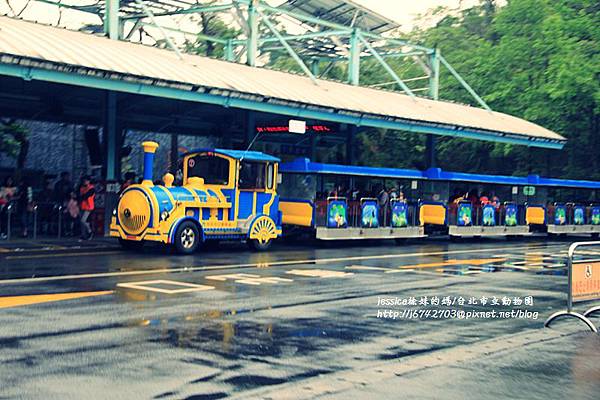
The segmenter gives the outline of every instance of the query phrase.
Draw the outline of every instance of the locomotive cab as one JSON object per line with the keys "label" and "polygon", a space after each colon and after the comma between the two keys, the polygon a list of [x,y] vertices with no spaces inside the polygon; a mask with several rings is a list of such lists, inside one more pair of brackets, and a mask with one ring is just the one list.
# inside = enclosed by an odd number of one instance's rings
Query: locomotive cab
{"label": "locomotive cab", "polygon": [[152,142],[144,142],[145,157],[144,164],[144,179],[141,184],[128,187],[122,194],[111,224],[111,236],[118,237],[124,246],[132,247],[146,241],[156,241],[172,245],[181,253],[193,253],[200,243],[211,240],[244,240],[255,250],[265,250],[281,233],[281,217],[278,209],[279,199],[276,189],[276,178],[279,159],[259,152],[216,149],[201,149],[184,155],[179,173],[181,186],[173,186],[175,178],[170,173],[163,176],[164,185],[153,185],[152,180],[152,164],[154,151],[158,145]]}

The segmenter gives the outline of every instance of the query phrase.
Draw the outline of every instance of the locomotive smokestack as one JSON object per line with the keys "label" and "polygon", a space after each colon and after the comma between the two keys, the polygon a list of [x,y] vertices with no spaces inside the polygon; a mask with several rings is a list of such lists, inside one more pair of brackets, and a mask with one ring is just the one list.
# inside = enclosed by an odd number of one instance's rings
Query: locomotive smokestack
{"label": "locomotive smokestack", "polygon": [[158,143],[151,141],[142,142],[142,146],[144,150],[144,159],[143,182],[141,183],[148,185],[153,185],[153,169],[154,155],[156,150],[159,146]]}

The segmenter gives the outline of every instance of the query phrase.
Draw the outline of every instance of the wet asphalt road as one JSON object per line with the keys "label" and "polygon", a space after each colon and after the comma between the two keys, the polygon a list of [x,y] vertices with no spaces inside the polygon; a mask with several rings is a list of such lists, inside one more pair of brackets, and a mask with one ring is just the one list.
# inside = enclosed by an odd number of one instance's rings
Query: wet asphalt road
{"label": "wet asphalt road", "polygon": [[[545,317],[564,307],[566,284],[564,257],[569,242],[531,239],[516,241],[497,240],[452,242],[427,240],[395,244],[276,245],[269,253],[250,253],[243,245],[227,244],[183,257],[169,254],[160,248],[148,248],[142,253],[97,250],[46,254],[6,253],[0,257],[0,398],[171,398],[204,399],[229,397],[250,398],[472,398],[475,392],[478,398],[596,398],[600,390],[600,340],[575,321],[558,321],[551,330],[542,328]],[[421,314],[418,318],[381,318],[383,311],[482,311],[519,309],[529,313],[521,318],[482,318],[462,319]],[[393,306],[377,305],[380,298],[420,299],[424,297],[464,299],[465,304]],[[468,305],[469,298],[524,298],[531,296],[534,305]]]}

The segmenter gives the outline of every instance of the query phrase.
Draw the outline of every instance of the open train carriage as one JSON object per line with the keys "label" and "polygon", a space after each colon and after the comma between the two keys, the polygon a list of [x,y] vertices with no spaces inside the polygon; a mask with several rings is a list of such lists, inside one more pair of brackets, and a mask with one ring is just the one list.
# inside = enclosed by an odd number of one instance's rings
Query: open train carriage
{"label": "open train carriage", "polygon": [[[299,227],[312,231],[318,240],[399,239],[424,237],[424,218],[435,223],[445,224],[445,210],[443,206],[436,210],[432,209],[427,215],[419,214],[420,205],[418,201],[411,201],[407,198],[400,198],[400,192],[419,185],[415,180],[423,178],[418,171],[315,163],[305,159],[296,159],[295,161],[281,164],[280,169],[282,175],[279,190],[281,196],[280,207],[286,234],[293,227]],[[397,197],[389,196],[384,208],[378,195],[384,187],[397,187]]]}

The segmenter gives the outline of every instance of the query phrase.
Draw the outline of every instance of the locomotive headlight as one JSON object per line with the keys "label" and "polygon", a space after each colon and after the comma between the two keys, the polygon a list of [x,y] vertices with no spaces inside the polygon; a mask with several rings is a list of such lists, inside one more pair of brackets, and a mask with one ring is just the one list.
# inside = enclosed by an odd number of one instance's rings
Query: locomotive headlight
{"label": "locomotive headlight", "polygon": [[166,210],[165,210],[161,213],[160,218],[160,220],[163,221],[167,220],[169,216],[169,212]]}

